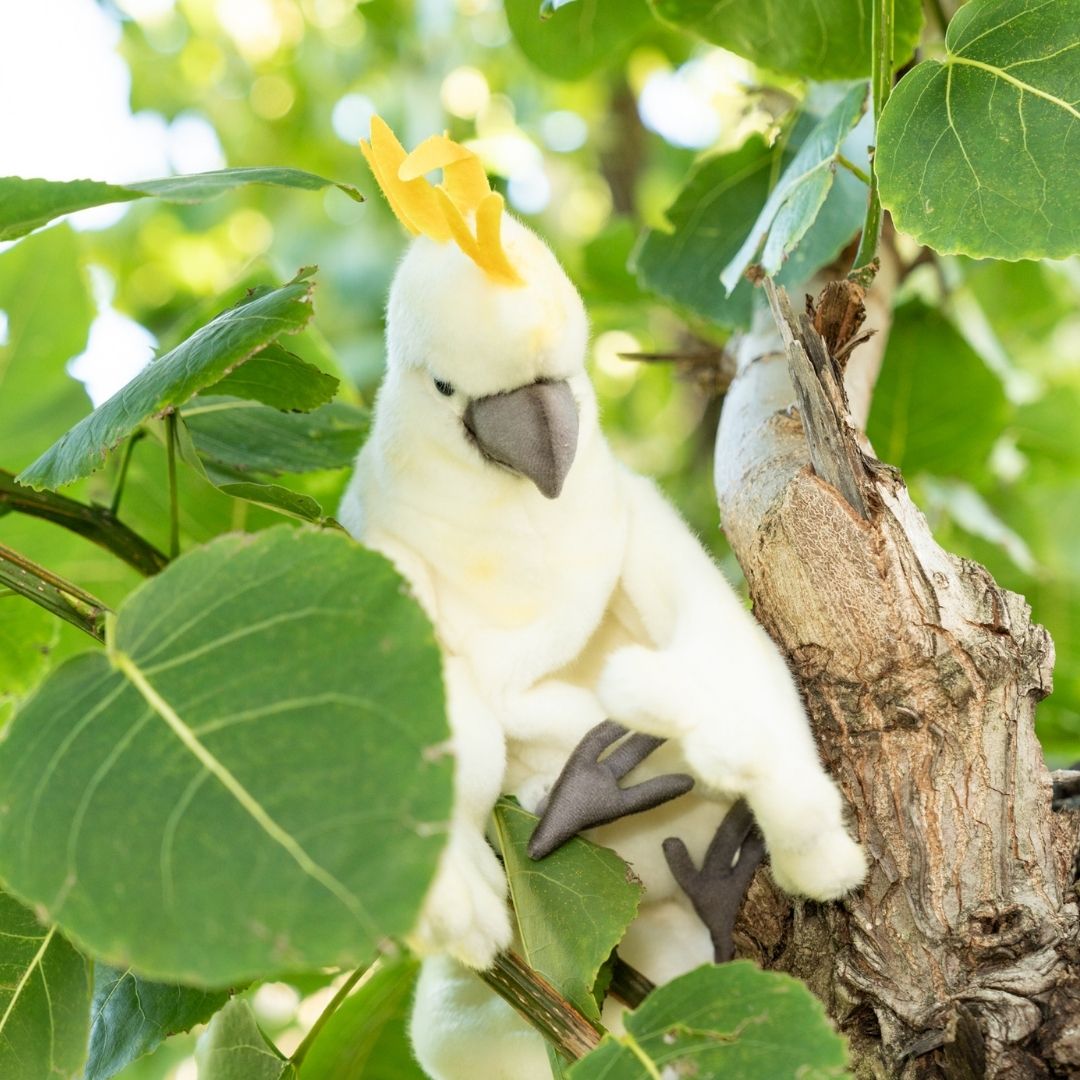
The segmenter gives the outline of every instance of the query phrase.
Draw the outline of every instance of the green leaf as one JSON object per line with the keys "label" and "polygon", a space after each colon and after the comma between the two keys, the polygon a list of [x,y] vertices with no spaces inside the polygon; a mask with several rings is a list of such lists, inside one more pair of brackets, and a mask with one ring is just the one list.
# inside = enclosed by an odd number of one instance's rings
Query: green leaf
{"label": "green leaf", "polygon": [[120,186],[92,180],[54,181],[16,177],[0,177],[0,241],[16,239],[61,215],[100,205],[129,201],[149,196],[180,203],[196,203],[211,199],[247,184],[261,184],[308,190],[319,190],[332,185],[359,202],[364,198],[354,186],[335,182],[301,170],[273,167],[229,169],[136,182]]}
{"label": "green leaf", "polygon": [[911,473],[926,472],[970,478],[983,472],[991,449],[1008,420],[1011,411],[999,379],[945,317],[921,301],[913,299],[896,309],[866,431],[880,459]]}
{"label": "green leaf", "polygon": [[[185,423],[181,421],[177,426],[178,450],[183,460],[192,467],[197,476],[231,499],[237,499],[293,519],[319,524],[329,524],[333,521],[326,515],[320,502],[310,495],[276,483],[266,482],[262,479],[222,465],[200,454]],[[225,429],[223,438],[228,439],[229,431]],[[219,528],[218,533],[227,530]]]}
{"label": "green leaf", "polygon": [[1036,479],[1043,482],[1050,478],[1068,483],[1080,472],[1080,445],[1075,437],[1077,418],[1080,414],[1080,388],[1067,385],[1053,385],[1040,399],[1025,404],[1017,409],[1013,428],[1018,449],[1031,460],[1038,473]]}
{"label": "green leaf", "polygon": [[689,175],[686,185],[666,214],[673,231],[648,230],[635,256],[635,268],[642,287],[725,327],[744,327],[750,324],[753,302],[752,285],[744,280],[727,296],[719,281],[720,272],[733,256],[768,195],[775,153],[756,134],[734,152],[704,159]]}
{"label": "green leaf", "polygon": [[60,623],[48,611],[17,595],[0,595],[0,702],[9,701],[29,692],[48,670],[50,653],[57,643]]}
{"label": "green leaf", "polygon": [[[182,551],[226,533],[239,530],[253,532],[282,523],[278,515],[254,506],[247,508],[213,487],[201,468],[179,468],[177,472]],[[152,436],[140,440],[134,451],[121,506],[121,516],[129,526],[161,548],[167,548],[169,541],[170,502],[167,482],[167,454],[164,444],[164,423],[156,420],[146,425]],[[185,446],[184,424],[177,424],[181,447]],[[192,447],[191,458],[201,464]],[[130,586],[116,600],[114,605],[130,590]]]}
{"label": "green leaf", "polygon": [[124,387],[75,426],[16,478],[20,483],[36,488],[58,488],[100,469],[108,452],[151,418],[183,404],[283,334],[296,332],[310,321],[312,282],[301,278],[223,312],[180,345],[146,367]]}
{"label": "green leaf", "polygon": [[198,454],[208,461],[241,474],[251,472],[277,474],[341,468],[351,465],[367,434],[369,419],[366,410],[337,401],[305,414],[288,414],[252,401],[200,395],[181,411]]}
{"label": "green leaf", "polygon": [[0,893],[0,1075],[6,1080],[72,1080],[80,1074],[86,1050],[90,996],[89,963],[54,928],[44,929],[30,912],[5,893]]}
{"label": "green leaf", "polygon": [[897,227],[940,252],[1014,260],[1066,256],[1080,250],[1080,204],[1075,196],[1077,165],[1076,141],[1080,136],[1080,96],[1077,91],[1077,28],[1080,24],[1080,0],[971,0],[958,11],[947,28],[945,61],[925,60],[906,75],[892,93],[880,120],[876,161],[882,204],[890,211]]}
{"label": "green leaf", "polygon": [[599,1021],[599,1008],[593,992],[600,970],[637,913],[643,888],[620,857],[610,850],[576,837],[541,861],[535,862],[527,855],[527,846],[538,819],[509,800],[501,800],[495,809],[494,820],[499,849],[507,871],[515,917],[526,961],[586,1015]]}
{"label": "green leaf", "polygon": [[[818,79],[843,79],[869,76],[871,68],[871,24],[872,0],[757,0],[751,4],[740,0],[650,0],[657,16],[775,72]],[[895,0],[894,58],[898,66],[911,56],[923,24],[919,0]]]}
{"label": "green leaf", "polygon": [[214,1018],[199,1045],[196,1056],[199,1064],[199,1080],[294,1080],[296,1073],[294,1068],[277,1050],[260,1029],[250,1005],[246,1000],[238,998],[229,1002]]}
{"label": "green leaf", "polygon": [[208,475],[222,493],[272,510],[298,520],[323,524],[327,519],[321,504],[312,497],[277,484],[233,481],[225,479],[219,482],[213,479],[215,474],[211,470]]}
{"label": "green leaf", "polygon": [[0,308],[8,317],[8,342],[0,346],[0,468],[19,469],[45,450],[56,432],[75,424],[90,406],[83,386],[66,372],[66,364],[85,349],[94,311],[82,269],[79,243],[70,228],[61,225],[0,254]]}
{"label": "green leaf", "polygon": [[402,956],[394,960],[380,963],[376,971],[365,974],[361,987],[344,1000],[309,1047],[300,1065],[299,1080],[407,1080],[424,1080],[425,1075],[414,1059],[408,1036],[408,1022],[419,963],[411,957]]}
{"label": "green leaf", "polygon": [[845,1044],[828,1019],[821,1004],[804,984],[784,974],[762,971],[746,960],[701,967],[653,991],[637,1010],[625,1016],[626,1035],[607,1035],[599,1047],[568,1069],[569,1080],[642,1080],[644,1076],[729,1077],[739,1080],[834,1080],[848,1076]]}
{"label": "green leaf", "polygon": [[638,239],[638,228],[629,217],[619,216],[611,219],[598,234],[583,247],[582,252],[586,280],[583,287],[586,293],[586,304],[594,299],[597,303],[610,302],[621,304],[640,301],[641,291],[629,268]]}
{"label": "green leaf", "polygon": [[390,563],[338,533],[280,526],[253,536],[224,536],[178,559],[128,597],[109,632],[109,650],[79,656],[55,671],[12,720],[0,748],[0,873],[14,893],[37,905],[91,952],[118,966],[133,965],[151,978],[216,987],[290,969],[355,965],[371,956],[383,939],[411,929],[442,848],[451,798],[451,762],[426,750],[447,740],[438,652],[430,626]]}
{"label": "green leaf", "polygon": [[861,116],[865,107],[868,85],[860,83],[850,89],[833,108],[813,129],[781,176],[741,246],[721,274],[721,281],[729,293],[735,290],[763,240],[764,246],[761,262],[766,272],[775,276],[787,254],[809,230],[825,201],[833,182],[841,145]]}
{"label": "green leaf", "polygon": [[542,17],[539,0],[506,0],[505,9],[510,29],[516,43],[529,61],[546,74],[565,80],[578,80],[588,73],[621,57],[638,31],[652,21],[646,0],[577,0],[553,10],[547,7]]}
{"label": "green leaf", "polygon": [[100,963],[95,965],[89,1051],[83,1080],[109,1080],[136,1059],[152,1051],[169,1036],[190,1030],[194,1026],[208,1021],[228,1000],[228,993],[152,982],[141,978],[129,969],[121,970]]}
{"label": "green leaf", "polygon": [[332,400],[340,384],[337,378],[306,362],[277,343],[272,343],[218,382],[207,388],[207,393],[216,396],[229,396],[257,401],[279,410],[307,412]]}
{"label": "green leaf", "polygon": [[[673,206],[666,212],[673,229],[669,232],[646,231],[634,259],[639,282],[645,288],[723,327],[749,327],[755,300],[750,282],[740,280],[729,296],[719,282],[720,273],[732,259],[751,230],[784,163],[790,163],[796,151],[780,143],[769,148],[761,137],[754,135],[735,152],[704,159],[692,172]],[[777,276],[781,283],[797,288],[823,266],[833,261],[859,228],[865,213],[867,187],[847,170],[840,170],[812,226],[796,245]]]}
{"label": "green leaf", "polygon": [[963,270],[965,287],[971,292],[1010,359],[1025,370],[1054,378],[1076,366],[1055,341],[1055,336],[1061,323],[1070,319],[1080,305],[1080,281],[1072,281],[1069,274],[1070,262],[1059,263],[1023,261],[1010,263],[997,260],[964,260],[957,260]]}

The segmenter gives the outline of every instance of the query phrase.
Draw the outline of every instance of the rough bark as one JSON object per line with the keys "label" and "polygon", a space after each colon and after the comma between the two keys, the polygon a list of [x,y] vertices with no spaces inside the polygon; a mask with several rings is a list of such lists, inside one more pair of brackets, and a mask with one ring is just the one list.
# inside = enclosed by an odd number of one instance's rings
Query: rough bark
{"label": "rough bark", "polygon": [[[790,903],[759,873],[741,918],[740,950],[768,966],[792,972],[811,984],[850,1039],[858,1077],[1080,1077],[1080,989],[1074,868],[1078,815],[1051,811],[1052,786],[1033,727],[1035,704],[1050,691],[1053,645],[1022,597],[999,588],[983,567],[943,552],[897,472],[874,461],[861,434],[887,332],[888,288],[865,301],[876,336],[854,351],[844,379],[840,342],[831,339],[832,356],[806,316],[783,319],[787,352],[774,324],[744,341],[737,374],[724,404],[716,447],[716,484],[724,529],[744,570],[759,618],[792,660],[826,764],[844,791],[872,866],[865,886],[841,904]],[[797,397],[789,373],[792,359],[803,384]]]}

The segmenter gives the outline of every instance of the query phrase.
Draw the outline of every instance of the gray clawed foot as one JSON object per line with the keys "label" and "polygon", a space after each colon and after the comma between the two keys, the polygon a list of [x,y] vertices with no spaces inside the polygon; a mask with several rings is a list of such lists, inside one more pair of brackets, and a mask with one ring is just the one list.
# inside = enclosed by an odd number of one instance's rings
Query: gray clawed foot
{"label": "gray clawed foot", "polygon": [[656,777],[625,789],[618,782],[665,741],[657,737],[633,733],[603,758],[603,752],[627,735],[627,729],[609,719],[591,729],[573,751],[540,811],[541,819],[530,840],[528,851],[533,860],[541,859],[583,830],[656,807],[689,791],[693,785],[692,778],[684,774],[670,774]]}
{"label": "gray clawed foot", "polygon": [[679,838],[669,838],[663,842],[663,851],[673,876],[689,897],[695,910],[708,929],[714,946],[714,958],[717,963],[726,962],[734,957],[733,931],[736,919],[753,875],[765,854],[764,842],[746,803],[740,799],[728,812],[709,846],[700,869],[696,867],[685,845]]}

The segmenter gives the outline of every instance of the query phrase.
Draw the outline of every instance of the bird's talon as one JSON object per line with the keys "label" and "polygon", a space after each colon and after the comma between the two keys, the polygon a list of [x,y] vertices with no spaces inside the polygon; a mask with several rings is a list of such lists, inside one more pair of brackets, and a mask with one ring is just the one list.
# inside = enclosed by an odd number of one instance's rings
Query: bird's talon
{"label": "bird's talon", "polygon": [[708,929],[713,942],[715,963],[726,962],[734,957],[733,931],[737,917],[754,872],[765,856],[764,842],[746,803],[742,799],[733,805],[719,827],[706,853],[701,868],[695,867],[683,841],[669,837],[662,846],[673,877],[690,899],[696,912]]}
{"label": "bird's talon", "polygon": [[541,859],[585,829],[605,824],[656,807],[690,790],[694,780],[682,774],[672,774],[653,778],[625,789],[618,782],[665,741],[655,736],[633,734],[604,757],[603,753],[627,734],[626,728],[609,719],[590,730],[573,751],[547,797],[538,808],[541,818],[531,837],[528,850],[531,859]]}

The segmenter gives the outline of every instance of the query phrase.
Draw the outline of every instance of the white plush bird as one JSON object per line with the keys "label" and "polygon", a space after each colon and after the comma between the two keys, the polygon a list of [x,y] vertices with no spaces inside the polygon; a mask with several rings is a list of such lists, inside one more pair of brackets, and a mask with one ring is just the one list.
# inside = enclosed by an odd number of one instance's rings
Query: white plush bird
{"label": "white plush bird", "polygon": [[[376,403],[373,427],[340,510],[341,521],[357,539],[388,556],[408,580],[435,627],[441,645],[456,765],[455,802],[449,842],[413,940],[426,954],[411,1032],[420,1063],[436,1079],[528,1080],[551,1076],[542,1041],[473,974],[512,941],[503,869],[484,838],[490,812],[500,793],[512,793],[530,810],[544,798],[581,737],[605,719],[669,740],[637,773],[686,770],[699,781],[695,792],[649,812],[589,832],[629,860],[646,887],[645,902],[619,953],[658,983],[711,959],[710,939],[661,855],[661,839],[677,834],[700,860],[726,805],[744,797],[763,832],[775,881],[790,892],[823,900],[838,897],[862,881],[863,853],[844,829],[840,796],[821,766],[792,674],[774,644],[743,606],[686,526],[650,482],[617,463],[598,426],[596,398],[585,368],[588,325],[581,299],[546,245],[504,211],[475,154],[439,135],[407,154],[378,118],[364,153],[399,220],[416,236],[397,272],[389,295],[386,376]],[[437,167],[444,171],[440,187],[424,178]]]}

